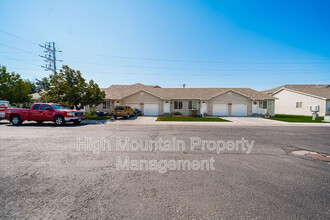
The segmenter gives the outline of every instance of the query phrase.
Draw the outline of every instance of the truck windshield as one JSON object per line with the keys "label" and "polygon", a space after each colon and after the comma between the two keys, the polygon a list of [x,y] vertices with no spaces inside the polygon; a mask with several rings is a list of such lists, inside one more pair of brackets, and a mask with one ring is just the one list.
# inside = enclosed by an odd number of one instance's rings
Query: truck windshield
{"label": "truck windshield", "polygon": [[67,106],[63,105],[52,105],[52,106],[55,110],[66,109],[71,109]]}

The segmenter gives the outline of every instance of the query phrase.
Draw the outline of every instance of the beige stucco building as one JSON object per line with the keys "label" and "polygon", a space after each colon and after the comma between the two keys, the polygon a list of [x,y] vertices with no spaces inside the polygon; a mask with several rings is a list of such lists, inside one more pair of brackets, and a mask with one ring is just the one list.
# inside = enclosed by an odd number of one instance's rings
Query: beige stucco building
{"label": "beige stucco building", "polygon": [[[233,116],[245,116],[262,115],[268,113],[272,116],[275,112],[275,98],[261,92],[248,88],[161,88],[157,86],[144,85],[139,83],[131,85],[113,85],[108,88],[101,89],[106,92],[106,97],[103,103],[95,107],[95,110],[110,113],[116,105],[127,105],[141,109],[145,115],[162,115],[176,113],[178,112],[183,115],[194,115]],[[86,111],[90,110],[87,107]]]}
{"label": "beige stucco building", "polygon": [[275,114],[300,115],[312,116],[311,106],[318,106],[320,116],[330,115],[330,85],[284,85],[279,87],[270,90],[264,91],[267,94],[272,96],[276,98],[275,101],[276,108],[275,109]]}

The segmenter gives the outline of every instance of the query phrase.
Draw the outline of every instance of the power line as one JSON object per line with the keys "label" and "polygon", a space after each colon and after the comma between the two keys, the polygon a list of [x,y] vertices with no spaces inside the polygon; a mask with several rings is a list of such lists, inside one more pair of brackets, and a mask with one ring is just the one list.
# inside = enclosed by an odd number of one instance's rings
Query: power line
{"label": "power line", "polygon": [[[125,75],[147,75],[147,76],[151,75],[162,76],[162,75],[167,76],[199,76],[202,74],[198,73],[187,73],[183,74],[177,73],[157,73],[137,72],[116,72],[88,70],[83,70],[80,72],[87,73],[102,73],[106,74]],[[225,69],[225,71],[217,73],[205,73],[202,75],[208,75],[217,76],[215,75],[224,76],[257,76],[264,75],[264,73],[230,73],[230,70],[226,71]],[[281,72],[279,73],[275,73],[278,75],[286,75],[287,77],[288,73],[286,72]],[[310,74],[317,74],[321,72],[305,72],[303,73]],[[32,70],[36,70],[38,69],[23,68],[19,68],[17,69]],[[297,70],[296,74],[300,74],[302,72],[298,72]]]}
{"label": "power line", "polygon": [[24,63],[36,66],[41,67],[39,65],[27,62],[26,62],[22,60],[10,57],[6,56],[0,55],[0,57],[4,57],[8,59],[13,60]]}
{"label": "power line", "polygon": [[[116,64],[102,63],[84,62],[79,61],[67,60],[66,61],[74,63],[89,64],[93,65],[106,66],[115,66],[119,67],[138,68],[154,69],[158,69],[177,70],[182,70],[199,71],[203,72],[208,71],[225,71],[222,69],[207,69],[203,68],[201,69],[183,68],[172,67],[156,66],[146,66],[128,65],[122,65]],[[247,70],[250,71],[278,71],[276,70],[263,70],[260,69],[256,70]],[[248,71],[245,69],[241,69],[243,70],[234,70],[237,71]],[[294,71],[296,71],[297,70],[292,70]],[[290,71],[292,71],[291,70],[287,70]]]}
{"label": "power line", "polygon": [[2,30],[0,30],[0,32],[1,32],[13,37],[24,41],[35,45],[39,45],[38,44],[34,42],[23,38],[13,34],[7,32]]}
{"label": "power line", "polygon": [[[320,61],[308,62],[304,61],[300,62],[243,62],[223,61],[210,61],[190,60],[169,59],[155,58],[145,58],[129,56],[118,56],[112,55],[92,54],[88,54],[90,55],[104,57],[120,58],[125,59],[141,60],[158,61],[174,62],[195,63],[220,63],[235,64],[239,63],[244,64],[315,64],[330,63],[330,60],[326,59],[325,61]],[[39,46],[39,44],[35,42],[26,39],[10,33],[2,30],[0,30],[0,32],[4,33],[8,35],[24,41]]]}
{"label": "power line", "polygon": [[[4,54],[13,53],[25,53],[27,52],[15,51],[4,51],[6,52],[0,51],[0,53]],[[35,52],[30,52],[33,53]]]}
{"label": "power line", "polygon": [[[288,72],[292,71],[296,72],[300,72],[317,71],[330,71],[330,69],[305,69],[301,70],[297,69],[275,69],[277,70],[271,69],[259,69],[261,68],[255,69],[204,69],[206,68],[200,69],[185,68],[165,67],[146,66],[128,65],[122,65],[106,63],[100,63],[84,62],[82,61],[66,60],[73,63],[89,64],[93,65],[106,66],[116,66],[123,67],[138,68],[142,68],[161,69],[182,70],[199,71],[203,72],[210,71],[228,71],[232,72],[239,71],[245,71],[252,72],[250,71],[257,72],[268,72],[266,71],[275,72],[283,72],[281,71]],[[36,60],[27,60],[30,61],[38,61]],[[52,58],[49,59],[52,60]]]}
{"label": "power line", "polygon": [[122,56],[108,55],[92,54],[88,54],[91,55],[97,56],[104,57],[121,58],[126,59],[140,60],[159,61],[174,62],[193,63],[214,63],[231,64],[235,64],[239,63],[244,64],[315,64],[330,63],[330,61],[326,61],[320,62],[322,61],[314,62],[308,62],[310,63],[303,61],[305,62],[242,62],[222,61],[209,61],[189,60],[181,60],[171,59],[151,58],[142,58],[138,57]]}
{"label": "power line", "polygon": [[2,43],[0,43],[0,45],[6,46],[6,47],[18,50],[24,53],[27,53],[32,54],[38,56],[38,55],[32,52],[28,51],[15,47]]}

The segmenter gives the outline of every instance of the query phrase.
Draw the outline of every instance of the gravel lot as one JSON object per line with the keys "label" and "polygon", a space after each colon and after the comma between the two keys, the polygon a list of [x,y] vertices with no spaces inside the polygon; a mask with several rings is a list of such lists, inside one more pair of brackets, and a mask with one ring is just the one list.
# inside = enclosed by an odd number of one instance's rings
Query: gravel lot
{"label": "gravel lot", "polygon": [[[125,124],[105,124],[56,127],[51,124],[38,125],[34,123],[25,123],[17,128],[0,121],[0,218],[22,218],[37,219],[41,218],[64,219],[166,219],[170,218],[183,219],[234,219],[243,218],[266,219],[330,219],[330,164],[303,156],[296,156],[289,153],[294,150],[303,149],[330,154],[330,127],[278,126],[269,127],[237,126],[206,126],[174,125],[163,124],[159,125]],[[119,152],[114,149],[97,153],[86,151],[79,151],[77,147],[77,138],[83,139],[89,137],[93,140],[113,140],[117,137],[144,140],[170,139],[174,137],[188,144],[193,135],[205,140],[239,140],[244,137],[248,141],[255,140],[251,154],[240,151],[225,151],[218,154],[212,151],[202,151],[201,147],[191,151],[188,147],[183,151],[153,151]],[[183,171],[176,170],[163,173],[156,171],[146,171],[116,170],[116,156],[123,158],[127,156],[131,159],[182,160],[201,160],[213,157],[215,170]]]}

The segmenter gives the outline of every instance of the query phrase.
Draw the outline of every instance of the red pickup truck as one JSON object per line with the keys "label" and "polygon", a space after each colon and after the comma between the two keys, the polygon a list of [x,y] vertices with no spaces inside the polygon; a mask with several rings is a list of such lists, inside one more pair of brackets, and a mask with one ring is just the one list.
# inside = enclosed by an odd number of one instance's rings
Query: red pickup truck
{"label": "red pickup truck", "polygon": [[9,108],[5,110],[5,116],[14,126],[21,125],[24,120],[32,121],[36,121],[40,124],[45,121],[53,121],[57,125],[63,125],[67,122],[73,122],[78,125],[82,120],[85,120],[84,112],[77,110],[70,110],[67,106],[59,104],[51,103],[34,103],[30,109],[11,109]]}

